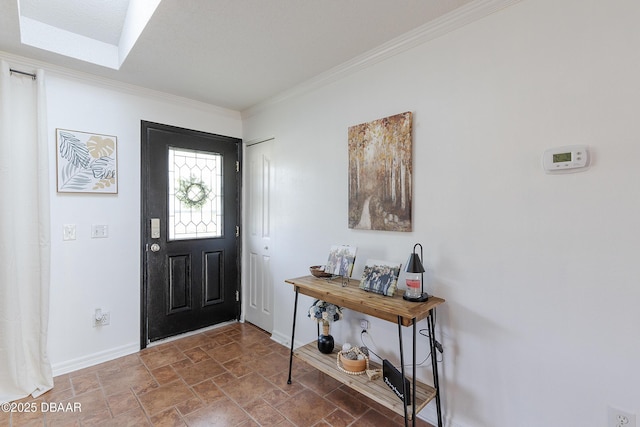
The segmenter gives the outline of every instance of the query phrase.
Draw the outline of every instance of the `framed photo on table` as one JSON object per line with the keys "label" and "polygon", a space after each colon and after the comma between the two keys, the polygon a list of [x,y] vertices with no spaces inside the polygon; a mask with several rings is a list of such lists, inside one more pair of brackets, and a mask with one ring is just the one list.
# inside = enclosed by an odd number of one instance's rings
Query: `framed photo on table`
{"label": "framed photo on table", "polygon": [[352,272],[356,257],[357,247],[344,245],[335,245],[330,248],[328,260],[324,272],[337,276],[346,277],[351,277]]}
{"label": "framed photo on table", "polygon": [[363,290],[376,293],[387,296],[393,296],[397,287],[397,282],[401,267],[401,264],[393,263],[385,261],[373,260],[367,260],[363,273],[359,287]]}

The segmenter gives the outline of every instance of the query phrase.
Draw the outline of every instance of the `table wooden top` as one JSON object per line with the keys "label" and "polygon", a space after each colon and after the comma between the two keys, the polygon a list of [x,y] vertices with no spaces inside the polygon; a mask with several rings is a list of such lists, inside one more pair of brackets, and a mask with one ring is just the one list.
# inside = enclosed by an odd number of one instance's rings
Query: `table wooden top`
{"label": "table wooden top", "polygon": [[402,296],[403,291],[397,290],[393,297],[385,296],[360,289],[358,280],[350,279],[346,282],[347,286],[341,286],[345,280],[339,277],[333,279],[317,278],[313,275],[284,280],[298,289],[299,293],[332,303],[342,307],[392,322],[397,324],[399,316],[403,326],[411,326],[413,321],[417,322],[427,317],[432,309],[446,301],[443,299],[431,295],[426,302],[413,302],[404,300]]}

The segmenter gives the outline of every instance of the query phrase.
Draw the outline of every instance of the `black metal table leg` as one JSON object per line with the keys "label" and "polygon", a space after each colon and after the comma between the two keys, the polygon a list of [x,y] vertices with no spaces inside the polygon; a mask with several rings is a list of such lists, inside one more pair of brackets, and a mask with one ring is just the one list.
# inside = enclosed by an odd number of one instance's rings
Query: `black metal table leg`
{"label": "black metal table leg", "polygon": [[299,288],[295,286],[295,297],[293,317],[293,321],[290,351],[289,370],[287,384],[291,384],[292,383],[291,379],[292,375],[292,364],[294,351],[294,347],[295,329],[296,325],[297,309],[299,292]]}
{"label": "black metal table leg", "polygon": [[413,339],[413,361],[412,368],[413,366],[412,379],[413,377],[412,386],[412,426],[415,427],[416,423],[416,386],[417,382],[416,371],[416,324],[415,319],[412,319]]}
{"label": "black metal table leg", "polygon": [[442,421],[441,406],[440,395],[439,378],[437,362],[436,349],[435,326],[434,313],[434,309],[432,309],[429,314],[427,318],[428,323],[431,358],[432,362],[433,378],[434,386],[436,394],[436,403],[438,423],[438,427],[442,427],[443,425]]}
{"label": "black metal table leg", "polygon": [[[405,427],[408,427],[408,411],[407,406],[409,402],[407,400],[407,392],[406,385],[405,381],[406,377],[404,361],[404,356],[402,334],[402,320],[401,316],[398,316],[398,331],[399,335],[400,357],[400,361],[402,380],[403,399],[404,415],[404,421]],[[413,421],[415,424],[415,419]]]}

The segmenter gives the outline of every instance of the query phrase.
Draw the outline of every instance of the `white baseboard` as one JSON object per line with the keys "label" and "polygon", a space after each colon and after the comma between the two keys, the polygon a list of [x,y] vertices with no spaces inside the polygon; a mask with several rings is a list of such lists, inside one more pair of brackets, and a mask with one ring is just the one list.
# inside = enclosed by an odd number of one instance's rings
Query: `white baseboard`
{"label": "white baseboard", "polygon": [[78,358],[63,362],[57,363],[52,365],[53,376],[57,376],[92,366],[134,353],[138,352],[140,349],[140,344],[137,342],[91,354]]}
{"label": "white baseboard", "polygon": [[288,348],[290,348],[291,337],[290,335],[286,335],[282,333],[277,331],[273,331],[271,337],[272,340],[283,345],[284,346]]}

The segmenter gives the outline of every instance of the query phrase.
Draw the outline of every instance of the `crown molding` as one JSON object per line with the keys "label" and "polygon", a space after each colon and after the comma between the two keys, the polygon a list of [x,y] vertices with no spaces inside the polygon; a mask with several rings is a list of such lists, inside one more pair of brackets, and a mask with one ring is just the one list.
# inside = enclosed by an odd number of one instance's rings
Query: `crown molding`
{"label": "crown molding", "polygon": [[373,49],[312,78],[275,96],[242,111],[242,118],[246,119],[269,107],[288,99],[302,95],[339,80],[382,61],[451,32],[519,2],[523,0],[475,0],[465,5]]}
{"label": "crown molding", "polygon": [[61,77],[74,80],[131,95],[155,99],[161,101],[177,104],[207,112],[217,115],[240,120],[241,116],[240,112],[205,103],[187,98],[126,83],[86,73],[73,70],[48,63],[19,56],[2,51],[0,51],[0,58],[8,62],[12,67],[25,68],[30,72],[36,69],[42,69],[47,73]]}

